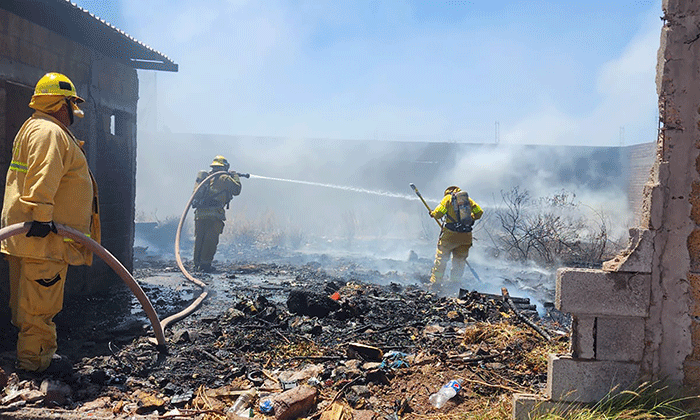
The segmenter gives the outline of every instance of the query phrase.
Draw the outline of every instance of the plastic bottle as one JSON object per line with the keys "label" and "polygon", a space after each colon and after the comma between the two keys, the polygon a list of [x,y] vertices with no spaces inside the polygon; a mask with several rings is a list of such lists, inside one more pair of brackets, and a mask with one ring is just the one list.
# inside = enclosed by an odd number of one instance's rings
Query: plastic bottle
{"label": "plastic bottle", "polygon": [[462,380],[451,380],[446,384],[437,392],[429,396],[429,401],[434,407],[439,409],[443,407],[447,401],[454,397],[462,388]]}
{"label": "plastic bottle", "polygon": [[262,397],[259,405],[259,409],[261,413],[265,414],[269,414],[273,413],[274,409],[274,406],[272,401],[270,398],[266,398],[262,399]]}
{"label": "plastic bottle", "polygon": [[226,411],[237,414],[249,407],[253,398],[256,394],[256,389],[251,389],[247,391],[239,395],[239,396],[231,407]]}

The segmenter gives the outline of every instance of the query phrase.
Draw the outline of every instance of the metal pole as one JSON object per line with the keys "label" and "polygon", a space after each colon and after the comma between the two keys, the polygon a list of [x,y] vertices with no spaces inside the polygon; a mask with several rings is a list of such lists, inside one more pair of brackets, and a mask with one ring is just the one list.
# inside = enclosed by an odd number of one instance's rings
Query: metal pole
{"label": "metal pole", "polygon": [[[432,210],[419,192],[416,186],[412,183],[410,183],[411,188],[413,189],[416,194],[427,208],[429,212],[432,212]],[[434,218],[433,218],[440,227],[442,230],[443,226],[441,222],[438,220]]]}

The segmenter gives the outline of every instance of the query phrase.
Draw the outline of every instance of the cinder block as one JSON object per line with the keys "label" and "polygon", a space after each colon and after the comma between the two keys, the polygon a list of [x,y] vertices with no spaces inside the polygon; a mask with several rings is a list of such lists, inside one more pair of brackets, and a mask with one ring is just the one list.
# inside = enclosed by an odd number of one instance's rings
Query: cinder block
{"label": "cinder block", "polygon": [[597,321],[596,347],[595,358],[599,360],[640,362],[642,358],[645,339],[645,322],[643,318],[619,318],[599,317]]}
{"label": "cinder block", "polygon": [[668,15],[677,16],[686,16],[690,17],[696,15],[697,11],[695,2],[671,1],[666,0],[662,2],[662,6],[665,11]]}
{"label": "cinder block", "polygon": [[691,360],[686,359],[683,366],[684,376],[684,384],[692,388],[697,389],[700,385],[700,365],[697,361]]}
{"label": "cinder block", "polygon": [[658,159],[654,165],[654,169],[659,183],[649,184],[649,189],[645,184],[644,192],[644,196],[648,198],[648,208],[642,209],[649,212],[648,228],[656,230],[661,229],[664,224],[665,206],[658,205],[665,202],[665,189],[668,185],[670,174],[670,166],[669,162],[659,162]]}
{"label": "cinder block", "polygon": [[29,22],[27,26],[27,31],[21,34],[22,38],[28,41],[34,43],[38,47],[46,46],[46,43],[49,39],[49,37],[53,32],[46,28],[33,22]]}
{"label": "cinder block", "polygon": [[15,60],[19,59],[19,40],[17,37],[7,34],[0,33],[0,51],[3,51],[3,56],[8,59]]}
{"label": "cinder block", "polygon": [[8,12],[4,10],[0,10],[0,34],[8,34],[8,18],[9,12]]}
{"label": "cinder block", "polygon": [[31,23],[27,20],[16,15],[10,12],[7,16],[7,33],[12,34],[24,34],[28,33]]}
{"label": "cinder block", "polygon": [[597,402],[610,393],[617,393],[630,388],[640,378],[640,363],[574,359],[568,356],[561,356],[550,353],[548,364],[548,378],[545,396],[551,400],[586,403]]}
{"label": "cinder block", "polygon": [[19,61],[34,67],[40,67],[42,63],[41,62],[41,49],[29,41],[24,39],[19,39],[18,44],[18,53],[20,57]]}
{"label": "cinder block", "polygon": [[530,420],[536,416],[548,413],[556,413],[562,417],[572,409],[581,408],[583,404],[578,403],[555,401],[550,400],[541,395],[515,393],[513,396],[513,414],[512,418],[515,420]]}
{"label": "cinder block", "polygon": [[601,270],[585,269],[562,268],[557,271],[555,306],[561,311],[581,316],[647,317],[649,308],[651,275],[643,274],[616,272],[605,272]]}
{"label": "cinder block", "polygon": [[588,316],[580,316],[574,315],[573,317],[571,331],[571,349],[573,358],[588,359],[594,359],[595,357],[596,318]]}
{"label": "cinder block", "polygon": [[651,263],[653,255],[653,244],[654,232],[647,229],[633,228],[629,230],[629,239],[627,248],[613,259],[608,261],[603,262],[602,270],[612,272],[626,272],[651,273]]}
{"label": "cinder block", "polygon": [[52,71],[51,69],[55,69],[58,68],[59,58],[58,60],[58,55],[50,52],[44,52],[44,53],[41,58],[42,66],[43,69],[49,69],[49,70],[46,71]]}

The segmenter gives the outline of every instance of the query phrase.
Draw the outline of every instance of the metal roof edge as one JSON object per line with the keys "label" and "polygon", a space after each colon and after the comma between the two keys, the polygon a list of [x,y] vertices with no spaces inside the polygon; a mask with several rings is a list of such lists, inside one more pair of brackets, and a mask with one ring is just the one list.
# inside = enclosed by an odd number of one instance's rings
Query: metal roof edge
{"label": "metal roof edge", "polygon": [[177,72],[179,66],[164,54],[135,39],[122,30],[68,0],[2,0],[0,4],[0,9],[4,9],[14,14],[46,28],[112,58],[122,60],[133,68]]}

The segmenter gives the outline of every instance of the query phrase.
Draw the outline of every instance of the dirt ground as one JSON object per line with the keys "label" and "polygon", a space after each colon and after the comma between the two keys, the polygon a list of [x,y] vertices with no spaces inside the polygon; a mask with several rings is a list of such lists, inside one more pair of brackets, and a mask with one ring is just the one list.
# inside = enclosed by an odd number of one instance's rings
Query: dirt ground
{"label": "dirt ground", "polygon": [[[244,256],[235,263],[219,263],[216,273],[196,273],[213,291],[197,312],[167,328],[168,354],[159,353],[153,345],[147,319],[126,288],[119,288],[109,297],[92,297],[66,307],[57,320],[59,327],[59,352],[73,361],[74,372],[59,377],[46,375],[27,377],[13,373],[14,353],[6,342],[0,360],[6,383],[0,406],[0,418],[167,418],[226,419],[226,412],[244,388],[258,390],[251,414],[257,418],[277,418],[260,412],[260,403],[296,386],[313,387],[317,397],[293,418],[325,419],[408,419],[507,418],[514,392],[539,393],[546,384],[546,353],[565,351],[568,345],[568,318],[547,308],[536,308],[512,290],[516,310],[541,328],[540,332],[522,321],[500,296],[462,288],[446,297],[430,289],[425,277],[399,270],[380,272],[343,258],[300,259],[277,263],[250,263]],[[134,273],[162,319],[185,308],[201,291],[180,274],[175,262],[156,258],[137,259]],[[461,379],[464,388],[440,410],[427,402],[430,395],[451,379]],[[49,380],[68,387],[52,401],[33,393]],[[127,302],[133,308],[127,316],[112,319],[104,313],[115,302]],[[76,317],[85,321],[76,326],[60,321]]]}

